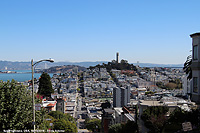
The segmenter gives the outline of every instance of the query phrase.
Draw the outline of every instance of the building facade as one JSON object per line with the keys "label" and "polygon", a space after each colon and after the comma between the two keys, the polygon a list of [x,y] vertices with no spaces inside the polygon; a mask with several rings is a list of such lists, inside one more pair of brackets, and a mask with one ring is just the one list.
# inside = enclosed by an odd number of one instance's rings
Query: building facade
{"label": "building facade", "polygon": [[191,95],[191,100],[197,102],[195,103],[200,103],[200,33],[193,33],[195,34],[191,34],[190,36],[192,39],[192,63],[191,67],[192,71],[192,80],[191,91],[192,97]]}
{"label": "building facade", "polygon": [[120,88],[116,87],[114,88],[113,89],[113,107],[121,107],[121,92]]}
{"label": "building facade", "polygon": [[127,88],[122,87],[120,88],[117,87],[113,89],[113,107],[120,107],[127,106],[128,103],[130,103],[130,86],[125,87]]}

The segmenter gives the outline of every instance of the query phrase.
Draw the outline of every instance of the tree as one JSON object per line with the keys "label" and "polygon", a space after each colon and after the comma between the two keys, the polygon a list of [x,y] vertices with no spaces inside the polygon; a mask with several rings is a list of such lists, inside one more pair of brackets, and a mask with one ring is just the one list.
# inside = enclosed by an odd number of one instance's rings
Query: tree
{"label": "tree", "polygon": [[168,112],[169,108],[164,106],[150,106],[152,107],[148,107],[143,113],[141,117],[144,122],[145,126],[150,129],[151,132],[162,132],[163,128],[164,130],[164,125],[166,124],[167,120],[166,113]]}
{"label": "tree", "polygon": [[77,88],[77,92],[80,92],[80,88]]}
{"label": "tree", "polygon": [[144,93],[146,94],[144,95],[152,95],[156,92],[148,91]]}
{"label": "tree", "polygon": [[167,89],[176,89],[177,85],[176,84],[171,82],[172,83],[167,83],[166,86]]}
{"label": "tree", "polygon": [[16,81],[12,80],[10,83],[10,81],[4,82],[0,81],[0,125],[0,131],[5,130],[9,130],[7,129],[14,130],[20,130],[29,129],[33,128],[32,123],[33,118],[32,117],[32,100],[30,92],[22,85],[17,85]]}
{"label": "tree", "polygon": [[108,62],[108,64],[98,65],[94,66],[94,67],[90,67],[90,69],[94,69],[95,67],[99,68],[106,68],[109,73],[110,73],[111,69],[124,70],[132,70],[137,71],[136,65],[135,67],[133,64],[129,64],[127,60],[123,60],[123,58],[120,63],[118,63],[114,60],[111,61],[113,62]]}
{"label": "tree", "polygon": [[101,104],[102,109],[109,108],[111,107],[111,105],[109,101],[107,99],[106,102]]}
{"label": "tree", "polygon": [[67,121],[63,119],[58,119],[54,121],[53,124],[53,129],[56,130],[65,130],[65,133],[76,133],[77,131],[76,124],[74,123],[69,122],[71,121]]}
{"label": "tree", "polygon": [[118,133],[122,132],[122,127],[120,123],[116,123],[118,124],[114,124],[110,126],[109,127],[109,133]]}
{"label": "tree", "polygon": [[118,123],[113,125],[109,126],[109,133],[122,133],[120,132],[127,133],[136,133],[138,128],[137,123],[136,123],[132,121],[128,121],[127,123],[123,124]]}
{"label": "tree", "polygon": [[48,114],[51,116],[56,119],[62,119],[76,123],[75,122],[75,121],[73,117],[71,115],[62,113],[61,111],[52,111]]}
{"label": "tree", "polygon": [[160,81],[158,82],[156,82],[156,84],[159,88],[166,89],[166,87],[164,83]]}
{"label": "tree", "polygon": [[[54,118],[46,113],[44,109],[43,111],[40,111],[40,115],[36,115],[36,118],[38,117],[42,118],[42,122],[43,121],[41,124],[37,124],[35,125],[39,125],[39,129],[47,130],[51,128],[50,123],[54,123],[52,122],[55,121],[55,118]],[[36,114],[39,112],[37,110],[37,113]],[[37,120],[36,123],[38,122]]]}
{"label": "tree", "polygon": [[92,119],[87,121],[86,119],[86,127],[87,129],[93,131],[94,132],[96,132],[94,131],[99,132],[101,128],[101,120],[97,119]]}
{"label": "tree", "polygon": [[178,79],[173,79],[169,81],[169,83],[173,83],[176,84],[176,88],[178,89],[182,89],[182,84],[181,80],[177,78]]}
{"label": "tree", "polygon": [[57,111],[51,111],[49,114],[49,116],[52,116],[55,120],[53,122],[53,129],[58,130],[65,130],[65,132],[70,133],[72,132],[75,133],[77,132],[77,128],[76,123],[74,119],[71,115],[62,113],[63,112]]}
{"label": "tree", "polygon": [[193,126],[193,130],[191,131],[198,132],[200,131],[200,125],[199,127],[200,121],[200,111],[199,109],[195,109],[188,112],[183,110],[180,108],[176,108],[170,115],[170,117],[164,131],[167,132],[177,132],[182,130],[182,123],[187,122],[191,122],[192,126]]}
{"label": "tree", "polygon": [[[33,129],[33,125],[32,124],[33,120],[33,116],[32,97],[31,92],[24,87],[26,86],[20,85],[15,81],[13,79],[11,82],[9,81],[6,82],[0,81],[0,131],[5,130],[24,130]],[[37,111],[35,112],[36,118],[36,124],[38,128],[38,125],[40,129],[48,129],[48,127],[44,124],[46,123],[44,119],[45,115],[46,117],[46,112],[42,109],[41,111]],[[40,97],[35,96],[35,103],[40,102]]]}
{"label": "tree", "polygon": [[138,126],[136,122],[132,121],[128,121],[127,123],[123,124],[122,125],[122,132],[127,133],[133,133],[137,132]]}
{"label": "tree", "polygon": [[191,70],[192,58],[190,54],[187,58],[186,62],[184,64],[184,68],[183,66],[184,73],[185,71],[188,76],[187,78],[190,80],[191,78],[192,80],[192,68]]}
{"label": "tree", "polygon": [[43,72],[40,79],[39,80],[39,84],[38,93],[45,96],[49,97],[52,95],[50,94],[54,92],[54,91],[52,87],[51,79],[49,75],[49,74]]}

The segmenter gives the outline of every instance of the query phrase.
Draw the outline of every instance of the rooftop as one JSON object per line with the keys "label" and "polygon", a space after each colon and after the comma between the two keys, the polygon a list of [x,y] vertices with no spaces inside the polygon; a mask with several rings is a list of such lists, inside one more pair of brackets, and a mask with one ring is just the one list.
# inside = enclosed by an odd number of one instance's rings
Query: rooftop
{"label": "rooftop", "polygon": [[200,32],[196,33],[194,33],[189,36],[191,37],[200,36]]}

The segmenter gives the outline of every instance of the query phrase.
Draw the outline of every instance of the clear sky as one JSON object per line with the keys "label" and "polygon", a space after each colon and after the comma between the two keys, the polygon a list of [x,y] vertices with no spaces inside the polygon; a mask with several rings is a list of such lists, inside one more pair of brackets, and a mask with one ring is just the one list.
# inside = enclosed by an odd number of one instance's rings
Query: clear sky
{"label": "clear sky", "polygon": [[200,27],[200,0],[114,0],[0,0],[0,60],[15,61],[30,61],[32,58],[36,61],[41,59],[52,58],[56,61],[69,61],[73,62],[92,61],[110,61],[114,59],[117,51],[120,55],[120,60],[125,59],[132,63],[138,62],[145,63],[174,64],[180,64],[185,62],[187,56],[191,54],[192,41],[189,35],[199,31]]}

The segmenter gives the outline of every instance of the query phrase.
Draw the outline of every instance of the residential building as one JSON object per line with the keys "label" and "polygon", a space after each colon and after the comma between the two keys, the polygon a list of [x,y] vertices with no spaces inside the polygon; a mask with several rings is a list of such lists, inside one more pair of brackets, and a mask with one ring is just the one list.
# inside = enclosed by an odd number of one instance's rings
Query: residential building
{"label": "residential building", "polygon": [[57,111],[61,111],[61,112],[65,113],[65,100],[62,98],[58,98],[57,100],[56,109]]}
{"label": "residential building", "polygon": [[192,39],[192,63],[191,67],[192,71],[192,80],[191,95],[192,93],[191,99],[197,103],[200,103],[200,33],[193,33],[195,34],[191,34],[190,36]]}
{"label": "residential building", "polygon": [[187,75],[185,75],[184,77],[183,75],[182,82],[183,91],[184,95],[187,95],[191,93],[191,88],[190,88],[192,84],[191,80],[189,80],[187,79]]}
{"label": "residential building", "polygon": [[121,89],[117,87],[113,88],[113,107],[121,107]]}
{"label": "residential building", "polygon": [[113,118],[114,110],[109,108],[107,109],[103,109],[102,120],[102,128],[104,133],[108,133],[109,127],[110,126],[114,124],[114,116]]}
{"label": "residential building", "polygon": [[130,86],[125,87],[127,88],[122,87],[120,88],[117,87],[113,89],[113,107],[120,107],[127,106],[128,103],[130,103]]}

